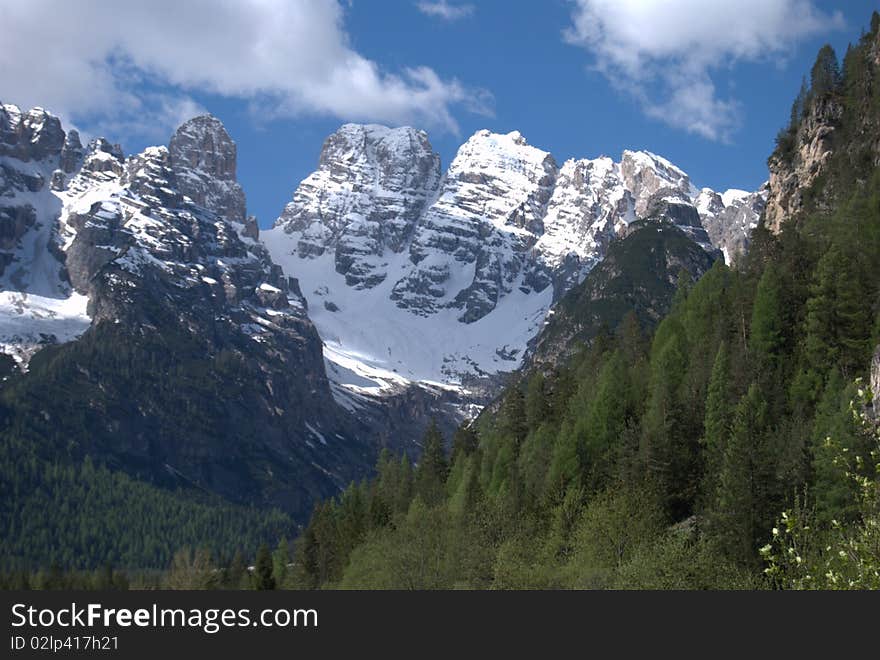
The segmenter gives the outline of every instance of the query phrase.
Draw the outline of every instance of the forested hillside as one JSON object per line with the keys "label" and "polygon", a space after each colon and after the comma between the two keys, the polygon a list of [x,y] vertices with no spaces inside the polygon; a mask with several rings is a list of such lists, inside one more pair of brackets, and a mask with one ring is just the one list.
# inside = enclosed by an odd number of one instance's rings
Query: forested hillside
{"label": "forested hillside", "polygon": [[[719,262],[695,284],[682,277],[671,311],[654,330],[629,314],[619,326],[577,345],[576,356],[552,369],[536,368],[507,390],[500,405],[456,433],[448,458],[438,432],[429,430],[418,467],[403,457],[382,456],[376,478],[318,506],[296,549],[295,568],[287,583],[299,587],[492,588],[596,587],[645,588],[880,587],[880,540],[877,493],[878,437],[864,400],[872,351],[880,340],[879,303],[880,243],[880,15],[874,14],[869,32],[847,52],[841,67],[831,47],[823,48],[771,156],[770,219],[754,230],[750,255],[734,270]],[[572,292],[570,318],[589,318],[592,300]]]}

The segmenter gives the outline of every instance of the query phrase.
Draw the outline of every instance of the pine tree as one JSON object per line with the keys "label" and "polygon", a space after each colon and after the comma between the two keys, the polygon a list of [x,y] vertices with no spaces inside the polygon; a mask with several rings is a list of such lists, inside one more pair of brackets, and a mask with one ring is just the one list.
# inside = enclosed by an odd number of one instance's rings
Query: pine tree
{"label": "pine tree", "polygon": [[225,579],[226,588],[238,590],[243,588],[245,583],[245,579],[247,575],[247,566],[245,562],[244,557],[241,551],[237,550],[234,555],[232,560],[226,572]]}
{"label": "pine tree", "polygon": [[452,450],[450,458],[450,463],[454,463],[460,455],[467,456],[471,455],[478,449],[479,440],[476,432],[472,424],[468,421],[464,421],[456,430],[453,436]]}
{"label": "pine tree", "polygon": [[784,324],[780,275],[775,265],[771,263],[764,270],[756,291],[752,314],[749,347],[753,363],[761,379],[762,385],[769,385],[778,373],[784,347]]}
{"label": "pine tree", "polygon": [[804,352],[809,366],[816,374],[824,374],[832,367],[839,367],[848,378],[863,370],[868,353],[871,330],[871,315],[870,300],[864,278],[857,268],[856,260],[847,254],[838,245],[832,245],[819,261],[806,309]]}
{"label": "pine tree", "polygon": [[433,506],[442,502],[445,496],[445,485],[448,469],[442,434],[437,426],[436,421],[432,420],[423,438],[423,451],[416,470],[415,479],[415,491],[427,506]]}
{"label": "pine tree", "polygon": [[811,89],[814,97],[820,97],[835,90],[840,81],[840,70],[837,56],[833,48],[830,44],[826,44],[820,50],[811,72]]}
{"label": "pine tree", "polygon": [[730,384],[729,362],[726,342],[722,342],[716,354],[708,387],[702,440],[706,453],[706,466],[703,479],[703,494],[711,497],[715,493],[730,426],[729,394]]}
{"label": "pine tree", "polygon": [[756,384],[752,384],[736,408],[728,441],[725,446],[712,527],[715,535],[722,541],[722,545],[734,558],[746,562],[755,560],[760,540],[770,524],[773,509],[770,494],[773,484],[775,464],[766,438],[767,408],[762,392]]}
{"label": "pine tree", "polygon": [[405,513],[408,509],[414,494],[414,473],[412,463],[405,451],[401,456],[399,463],[399,478],[394,499],[395,505],[395,510]]}
{"label": "pine tree", "polygon": [[537,429],[542,422],[546,420],[549,414],[549,404],[547,397],[545,377],[540,371],[536,371],[528,379],[525,401],[525,407],[526,425],[529,430],[533,431]]}
{"label": "pine tree", "polygon": [[[855,384],[847,385],[838,370],[834,369],[828,379],[824,393],[817,406],[812,435],[811,450],[814,479],[811,497],[815,503],[817,521],[827,524],[834,520],[851,522],[859,510],[860,482],[847,473],[858,473],[853,459],[850,463],[840,460],[841,456],[869,456],[872,448],[870,435],[866,435],[850,407],[851,402],[860,400]],[[862,461],[858,467],[867,468],[869,478],[873,469],[870,461]]]}
{"label": "pine tree", "polygon": [[621,353],[628,364],[633,365],[644,357],[646,349],[645,338],[637,315],[633,310],[626,314],[617,330],[617,334]]}
{"label": "pine tree", "polygon": [[267,545],[262,544],[257,553],[254,572],[254,588],[257,590],[272,590],[276,588],[276,582],[273,573],[273,561],[272,556]]}
{"label": "pine tree", "polygon": [[508,391],[502,403],[499,415],[499,432],[517,448],[527,435],[529,427],[527,421],[525,398],[519,386],[511,386]]}
{"label": "pine tree", "polygon": [[793,103],[791,111],[789,130],[793,132],[797,130],[800,123],[806,113],[809,100],[809,89],[805,76],[802,80],[801,88],[798,95]]}
{"label": "pine tree", "polygon": [[688,348],[684,329],[674,314],[663,321],[655,334],[651,352],[651,376],[649,385],[647,406],[642,419],[642,434],[640,452],[641,460],[648,472],[666,495],[670,511],[676,517],[687,514],[695,494],[696,460],[696,437],[691,438],[685,430],[684,420],[688,415],[681,405],[680,391],[688,366]]}
{"label": "pine tree", "polygon": [[630,415],[630,396],[627,370],[621,354],[616,350],[608,358],[600,373],[596,387],[596,392],[586,413],[586,426],[582,445],[583,467],[588,476],[585,483],[592,490],[597,490],[604,486],[612,475],[613,467],[623,450],[621,439]]}
{"label": "pine tree", "polygon": [[366,484],[357,485],[352,483],[341,495],[337,509],[336,523],[339,550],[339,563],[342,567],[346,564],[352,548],[359,544],[365,536],[367,528],[367,517],[368,513],[367,506]]}
{"label": "pine tree", "polygon": [[290,553],[287,538],[282,536],[278,546],[272,556],[273,564],[273,578],[277,587],[281,588],[287,584],[288,571],[288,567],[290,563]]}
{"label": "pine tree", "polygon": [[552,452],[549,469],[547,475],[547,480],[544,490],[554,499],[561,498],[569,485],[575,482],[578,476],[580,467],[577,435],[570,421],[565,421],[562,425]]}

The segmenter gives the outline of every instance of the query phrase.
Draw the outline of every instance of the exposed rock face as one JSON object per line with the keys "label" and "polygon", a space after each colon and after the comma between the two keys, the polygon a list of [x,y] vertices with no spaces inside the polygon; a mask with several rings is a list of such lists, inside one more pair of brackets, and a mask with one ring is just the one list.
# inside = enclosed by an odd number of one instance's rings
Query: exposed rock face
{"label": "exposed rock face", "polygon": [[635,200],[631,192],[624,187],[618,175],[618,166],[609,158],[604,157],[593,160],[583,159],[566,161],[559,171],[555,187],[542,222],[543,232],[536,244],[536,248],[553,274],[555,290],[561,293],[578,283],[606,251],[610,242],[618,235],[622,228],[635,220]]}
{"label": "exposed rock face", "polygon": [[764,185],[756,192],[748,193],[744,191],[730,190],[723,194],[719,194],[707,188],[701,191],[695,203],[700,215],[702,224],[707,232],[710,242],[721,250],[728,265],[735,264],[737,260],[748,251],[751,232],[758,224],[764,211],[768,194],[768,185]]}
{"label": "exposed rock face", "polygon": [[[426,316],[445,308],[459,309],[458,321],[469,323],[482,318],[516,287],[543,289],[551,282],[547,276],[532,272],[525,255],[535,242],[535,234],[543,231],[542,221],[556,180],[557,166],[551,155],[528,145],[519,133],[496,135],[484,130],[478,132],[461,147],[446,175],[440,196],[425,212],[414,232],[409,255],[414,268],[394,286],[392,297],[399,307]],[[457,273],[469,266],[473,276],[461,288],[451,286]]]}
{"label": "exposed rock face", "polygon": [[188,197],[197,205],[211,209],[227,221],[242,225],[241,232],[246,221],[246,208],[244,192],[236,179],[236,146],[219,120],[211,115],[203,115],[189,120],[178,128],[169,143],[169,164],[177,172],[177,182],[180,192]]}
{"label": "exposed rock face", "polygon": [[66,133],[64,144],[61,151],[60,166],[61,170],[66,174],[72,174],[79,170],[82,165],[84,154],[84,150],[80,140],[79,133],[72,129]]}
{"label": "exposed rock face", "polygon": [[671,188],[691,197],[696,192],[692,185],[688,176],[680,169],[665,159],[655,155],[644,152],[625,151],[620,164],[620,176],[626,189],[630,191],[635,199],[635,212],[640,217],[646,217],[649,199],[662,188]]}
{"label": "exposed rock face", "polygon": [[660,188],[647,199],[645,205],[645,218],[661,218],[673,224],[689,238],[707,252],[712,253],[715,249],[709,239],[708,234],[703,226],[697,209],[685,194],[674,188]]}
{"label": "exposed rock face", "polygon": [[801,122],[794,137],[794,143],[791,153],[775,152],[768,161],[770,174],[766,207],[765,223],[771,231],[778,234],[784,221],[797,215],[803,208],[804,194],[822,173],[833,151],[835,129],[842,115],[842,107],[833,96],[825,96],[815,99],[808,114]]}
{"label": "exposed rock face", "polygon": [[317,170],[301,184],[276,223],[288,233],[296,236],[295,251],[302,258],[332,253],[336,272],[344,275],[348,285],[358,288],[371,288],[384,281],[388,274],[388,263],[382,259],[385,253],[401,253],[407,246],[415,225],[430,199],[436,195],[441,177],[439,156],[434,152],[425,133],[411,128],[390,129],[376,125],[363,126],[348,124],[326,139]]}
{"label": "exposed rock face", "polygon": [[58,119],[38,107],[23,113],[16,106],[0,104],[0,351],[10,354],[22,365],[41,346],[75,338],[89,326],[85,298],[74,295],[66,279],[58,224],[54,222],[63,205],[54,192],[56,178],[63,185],[65,177],[62,169],[66,148],[75,148],[74,140],[67,142]]}
{"label": "exposed rock face", "polygon": [[[633,222],[652,214],[665,215],[713,256],[718,246],[706,232],[696,203],[699,193],[684,172],[659,156],[644,152],[625,151],[619,164],[608,158],[568,160],[560,167],[551,154],[528,144],[520,133],[498,134],[479,130],[462,145],[442,178],[439,161],[422,131],[346,124],[326,141],[317,170],[302,182],[273,229],[261,235],[276,262],[301,279],[311,314],[325,342],[329,359],[336,362],[345,388],[355,394],[401,379],[472,388],[476,379],[489,379],[520,366],[530,340],[538,333],[551,305],[585,277]],[[718,200],[711,217],[719,235],[732,244],[737,230],[720,227],[727,219],[738,220],[723,194]]]}
{"label": "exposed rock face", "polygon": [[41,108],[34,108],[23,114],[16,106],[0,103],[0,156],[8,156],[23,162],[39,161],[59,155],[64,144],[65,136],[59,119],[51,115]]}

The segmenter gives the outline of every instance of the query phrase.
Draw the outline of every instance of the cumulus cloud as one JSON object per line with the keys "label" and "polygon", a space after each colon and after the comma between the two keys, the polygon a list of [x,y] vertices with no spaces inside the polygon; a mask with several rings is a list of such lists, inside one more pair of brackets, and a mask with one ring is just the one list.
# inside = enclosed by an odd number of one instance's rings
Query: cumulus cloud
{"label": "cumulus cloud", "polygon": [[721,69],[740,62],[784,57],[802,39],[844,26],[841,13],[827,14],[817,8],[811,0],[644,0],[573,0],[572,23],[563,33],[567,42],[585,48],[594,58],[594,66],[616,87],[629,94],[639,102],[646,114],[677,128],[714,140],[728,140],[740,122],[741,110],[735,98],[721,98],[713,77]]}
{"label": "cumulus cloud", "polygon": [[354,50],[344,26],[344,11],[337,0],[157,0],[136,3],[95,0],[71,2],[31,0],[0,4],[0,99],[25,106],[43,105],[72,120],[101,118],[101,123],[133,127],[178,121],[183,115],[200,109],[190,96],[196,93],[210,93],[259,103],[269,114],[294,116],[304,114],[331,115],[345,120],[411,123],[456,132],[455,107],[488,114],[488,93],[470,89],[455,79],[444,79],[430,68],[416,66],[391,73]]}
{"label": "cumulus cloud", "polygon": [[447,21],[455,21],[469,16],[474,13],[475,7],[470,4],[451,4],[446,0],[431,1],[423,0],[417,3],[418,9],[425,15],[441,19]]}

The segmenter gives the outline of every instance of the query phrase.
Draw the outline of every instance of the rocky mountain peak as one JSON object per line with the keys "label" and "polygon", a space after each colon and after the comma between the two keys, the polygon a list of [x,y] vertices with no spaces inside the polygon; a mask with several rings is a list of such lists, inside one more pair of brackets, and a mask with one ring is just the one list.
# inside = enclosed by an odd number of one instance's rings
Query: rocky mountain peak
{"label": "rocky mountain peak", "polygon": [[638,216],[646,216],[649,198],[662,188],[673,188],[689,196],[693,196],[696,192],[691,183],[687,174],[667,160],[661,157],[646,151],[633,151],[627,150],[623,152],[620,164],[620,175],[626,188],[630,191],[635,200],[635,210]]}
{"label": "rocky mountain peak", "polygon": [[66,134],[61,153],[60,168],[67,175],[75,173],[82,165],[85,152],[82,145],[78,131],[71,129]]}
{"label": "rocky mountain peak", "polygon": [[0,156],[9,156],[25,162],[42,160],[60,154],[66,137],[59,119],[42,108],[36,107],[24,112],[13,104],[0,104]]}
{"label": "rocky mountain peak", "polygon": [[212,115],[208,114],[194,117],[183,123],[175,132],[168,143],[172,162],[175,167],[203,172],[221,180],[236,180],[237,148],[221,121]]}
{"label": "rocky mountain peak", "polygon": [[[177,185],[180,193],[188,197],[197,205],[212,209],[227,220],[242,225],[241,231],[245,231],[246,217],[246,202],[244,193],[236,178],[237,148],[221,121],[212,115],[201,115],[188,120],[177,129],[169,142],[168,151],[169,165],[177,175]],[[250,234],[256,223],[253,227],[247,227]]]}
{"label": "rocky mountain peak", "polygon": [[[518,130],[503,134],[484,129],[474,133],[461,145],[444,175],[440,174],[439,160],[422,131],[346,124],[325,141],[317,170],[302,182],[274,228],[262,236],[275,261],[300,278],[310,311],[335,365],[330,370],[346,390],[360,396],[370,379],[382,384],[394,379],[453,384],[516,369],[551,306],[602,260],[612,242],[627,234],[629,226],[652,212],[676,226],[712,257],[717,255],[695,203],[700,194],[685,173],[667,160],[649,152],[626,151],[618,163],[608,157],[568,160],[560,167],[550,153],[531,145]],[[725,197],[706,190],[704,198],[717,224],[728,205]],[[360,379],[351,377],[353,364]],[[718,234],[721,240],[740,240]]]}
{"label": "rocky mountain peak", "polygon": [[93,173],[105,172],[121,176],[125,162],[125,155],[120,145],[111,143],[103,137],[99,137],[90,141],[84,153],[82,167],[86,171]]}
{"label": "rocky mountain peak", "polygon": [[[478,131],[461,146],[449,168],[448,177],[454,177],[457,172],[467,172],[477,169],[487,170],[486,174],[496,177],[517,174],[527,178],[530,184],[551,185],[553,181],[546,177],[555,177],[558,167],[550,153],[529,145],[525,138],[518,130],[505,134],[494,133],[486,129]],[[474,179],[471,183],[479,183]]]}
{"label": "rocky mountain peak", "polygon": [[332,253],[334,270],[344,276],[349,286],[372,288],[387,278],[387,262],[382,259],[385,252],[400,253],[406,248],[418,219],[429,201],[436,195],[441,179],[440,160],[424,132],[408,127],[390,128],[374,125],[345,124],[324,142],[317,170],[302,182],[275,224],[287,234],[295,235],[294,250],[300,258],[313,258]]}

